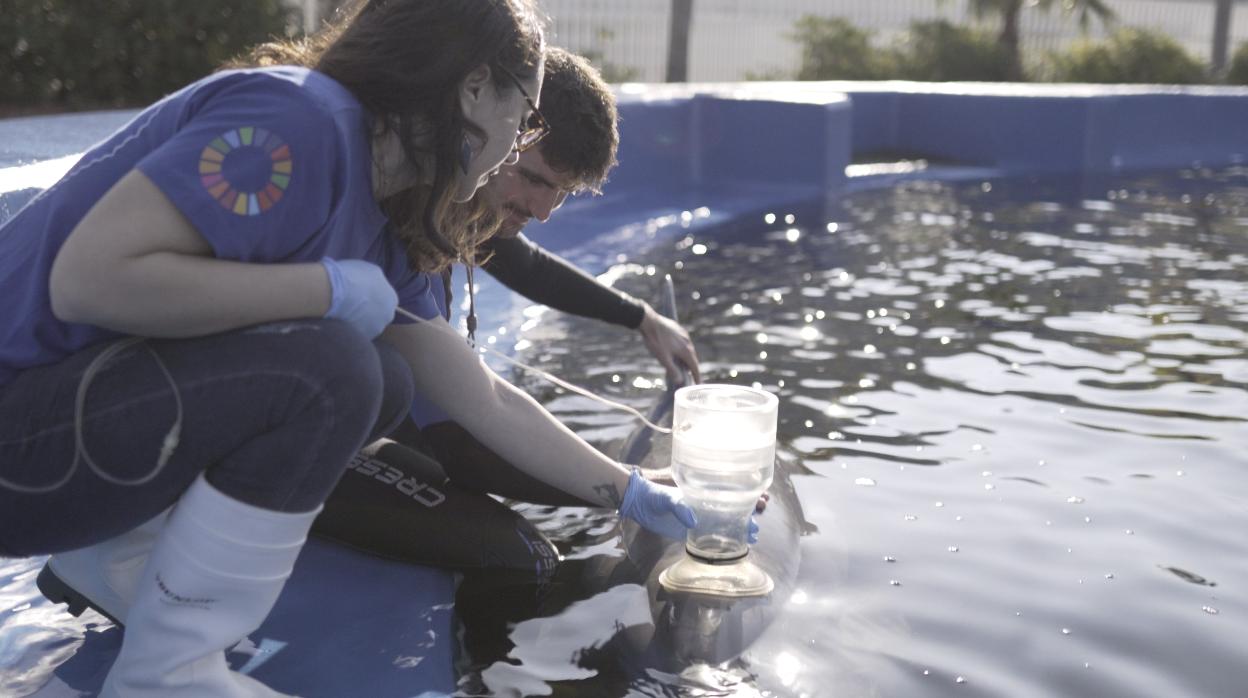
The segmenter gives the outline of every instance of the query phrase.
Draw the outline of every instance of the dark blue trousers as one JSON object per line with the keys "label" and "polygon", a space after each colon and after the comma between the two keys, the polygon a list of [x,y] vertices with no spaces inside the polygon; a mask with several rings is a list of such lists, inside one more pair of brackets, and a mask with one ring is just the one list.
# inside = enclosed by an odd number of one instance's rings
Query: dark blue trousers
{"label": "dark blue trousers", "polygon": [[[112,342],[90,347],[58,363],[27,370],[0,391],[0,556],[31,556],[82,547],[121,534],[170,507],[201,472],[222,493],[255,506],[285,512],[309,511],[324,502],[359,447],[388,433],[406,416],[414,394],[411,373],[398,352],[381,342],[371,341],[343,322],[318,320],[275,323],[210,336],[179,340],[144,340],[105,362],[89,384],[82,416],[81,449],[76,441],[75,400],[86,369]],[[141,485],[119,484],[110,480],[141,480],[156,468],[165,439],[178,414],[177,399],[181,400],[182,423],[176,447],[157,475]],[[32,493],[66,479],[50,492]]]}

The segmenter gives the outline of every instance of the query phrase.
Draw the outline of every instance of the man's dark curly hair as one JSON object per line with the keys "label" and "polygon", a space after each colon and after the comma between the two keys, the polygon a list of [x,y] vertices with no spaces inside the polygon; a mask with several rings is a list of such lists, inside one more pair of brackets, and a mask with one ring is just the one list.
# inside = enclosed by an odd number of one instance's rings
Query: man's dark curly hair
{"label": "man's dark curly hair", "polygon": [[551,125],[551,132],[538,146],[547,164],[556,171],[570,178],[574,188],[598,193],[609,172],[615,165],[618,142],[617,113],[614,95],[597,70],[581,57],[556,47],[547,47],[545,54],[545,69],[539,109]]}

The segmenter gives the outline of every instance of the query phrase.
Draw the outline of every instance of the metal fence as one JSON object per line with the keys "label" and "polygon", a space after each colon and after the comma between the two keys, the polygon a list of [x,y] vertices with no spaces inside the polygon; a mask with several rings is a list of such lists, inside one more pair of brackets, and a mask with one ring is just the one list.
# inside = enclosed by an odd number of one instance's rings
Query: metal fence
{"label": "metal fence", "polygon": [[[752,76],[781,78],[795,75],[800,62],[798,46],[789,38],[796,21],[804,15],[845,18],[855,25],[874,32],[876,43],[887,44],[902,34],[913,20],[945,19],[958,24],[976,24],[964,0],[694,0],[689,55],[690,81],[726,81],[746,79]],[[593,57],[613,80],[662,81],[665,73],[671,0],[537,0],[550,18],[550,42]],[[1212,53],[1216,0],[1105,0],[1117,16],[1114,27],[1138,27],[1167,33],[1200,60],[1208,61]],[[1047,12],[1028,7],[1022,14],[1021,31],[1025,56],[1033,58],[1064,47],[1084,36],[1095,39],[1105,37],[1109,31],[1094,18],[1084,35],[1075,17],[1065,15],[1058,9]],[[1248,0],[1236,0],[1229,33],[1231,50],[1248,39]],[[319,3],[323,13],[336,0],[289,0],[307,6]]]}
{"label": "metal fence", "polygon": [[[943,18],[958,24],[976,24],[962,0],[695,0],[689,52],[689,76],[692,81],[742,80],[751,76],[792,77],[800,64],[799,49],[789,37],[797,20],[805,15],[845,18],[857,26],[874,32],[876,43],[887,44],[904,32],[912,21]],[[551,18],[552,42],[578,52],[591,53],[616,74],[630,75],[640,81],[662,81],[665,72],[670,0],[542,0],[542,5]],[[1216,0],[1107,0],[1117,17],[1114,27],[1138,27],[1164,32],[1178,41],[1195,56],[1208,62],[1212,51]],[[1023,13],[1021,25],[1024,52],[1029,58],[1062,48],[1084,36],[1075,17],[1028,8]],[[1230,36],[1232,49],[1248,39],[1248,0],[1237,0],[1232,16]],[[1109,33],[1095,18],[1088,27],[1087,38],[1102,38]]]}

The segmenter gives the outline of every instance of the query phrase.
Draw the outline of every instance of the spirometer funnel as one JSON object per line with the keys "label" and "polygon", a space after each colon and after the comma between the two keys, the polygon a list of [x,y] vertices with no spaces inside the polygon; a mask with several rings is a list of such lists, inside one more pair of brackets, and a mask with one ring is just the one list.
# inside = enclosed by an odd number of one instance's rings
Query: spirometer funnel
{"label": "spirometer funnel", "polygon": [[705,384],[683,387],[675,392],[672,453],[672,474],[685,499],[697,516],[697,525],[688,532],[685,557],[659,575],[661,585],[672,591],[732,596],[766,595],[774,586],[767,574],[748,560],[747,526],[756,501],[773,480],[778,401],[775,396],[760,389],[729,385]]}

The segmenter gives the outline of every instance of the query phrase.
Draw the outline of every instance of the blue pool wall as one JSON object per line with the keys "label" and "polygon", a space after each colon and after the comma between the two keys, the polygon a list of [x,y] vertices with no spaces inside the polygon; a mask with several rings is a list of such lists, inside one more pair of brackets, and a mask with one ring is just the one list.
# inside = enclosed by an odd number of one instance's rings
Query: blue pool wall
{"label": "blue pool wall", "polygon": [[[938,180],[972,170],[995,176],[1082,174],[1111,175],[1203,165],[1217,167],[1243,163],[1248,156],[1248,89],[1216,87],[1116,86],[882,82],[794,82],[673,85],[625,85],[618,88],[621,138],[619,162],[602,197],[577,197],[546,226],[532,226],[558,248],[565,221],[585,234],[583,214],[594,210],[594,230],[615,225],[640,213],[691,209],[721,201],[795,198],[873,186],[876,178],[847,176],[846,167],[857,158],[913,157],[930,160],[928,171],[914,175]],[[0,120],[0,172],[7,167],[78,153],[119,125],[133,112],[98,113]],[[6,186],[0,194],[10,213],[33,192]]]}
{"label": "blue pool wall", "polygon": [[1120,88],[1090,88],[1063,90],[1034,89],[1015,94],[1003,89],[998,93],[851,92],[856,122],[851,134],[855,153],[895,150],[998,168],[1005,174],[1058,174],[1072,172],[1107,174],[1186,167],[1196,162],[1216,166],[1241,162],[1248,153],[1248,95],[1240,90],[1197,89],[1144,92]]}
{"label": "blue pool wall", "polygon": [[[618,164],[601,196],[576,196],[545,225],[530,225],[525,234],[599,272],[622,255],[686,229],[708,229],[740,215],[822,197],[833,200],[847,192],[890,185],[900,179],[964,180],[1022,176],[1067,176],[1087,183],[1088,195],[1114,176],[1199,166],[1222,167],[1248,162],[1248,89],[1211,87],[815,82],[678,85],[625,85],[618,88],[621,140]],[[904,159],[926,160],[926,169],[901,175],[846,172],[854,161],[885,161]],[[680,214],[701,209],[705,214],[681,223]]]}
{"label": "blue pool wall", "polygon": [[[843,171],[853,157],[877,153],[900,153],[996,169],[1007,175],[1086,172],[1112,174],[1185,167],[1197,162],[1210,166],[1236,164],[1248,157],[1248,90],[1238,88],[825,82],[623,87],[620,94],[621,136],[620,166],[612,178],[613,187],[646,186],[660,170],[668,183],[676,174],[686,175],[683,184],[754,181],[844,184]],[[680,133],[690,134],[680,152],[685,160],[652,161],[663,143]],[[720,168],[712,172],[699,172],[699,167]]]}
{"label": "blue pool wall", "polygon": [[[847,192],[887,186],[904,179],[961,181],[1016,176],[1066,176],[1089,196],[1104,196],[1104,184],[1117,175],[1200,166],[1221,167],[1243,163],[1248,156],[1248,89],[1219,87],[1120,86],[879,82],[777,82],[716,84],[626,85],[618,87],[621,141],[619,162],[601,196],[576,195],[546,224],[530,224],[525,234],[598,274],[615,263],[691,230],[701,235],[755,214],[822,199],[830,206]],[[14,166],[79,153],[120,125],[134,112],[101,113],[0,120],[0,221],[13,213],[37,191]],[[887,171],[849,167],[857,161],[884,161],[922,158],[928,165],[919,171]]]}

